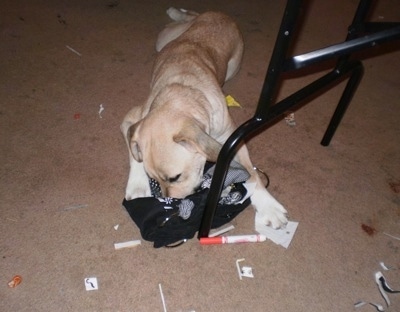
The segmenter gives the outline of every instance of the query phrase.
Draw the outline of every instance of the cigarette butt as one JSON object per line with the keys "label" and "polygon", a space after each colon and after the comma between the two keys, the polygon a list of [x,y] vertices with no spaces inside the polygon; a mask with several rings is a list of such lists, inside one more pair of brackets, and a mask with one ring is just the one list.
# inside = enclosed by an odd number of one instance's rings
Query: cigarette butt
{"label": "cigarette butt", "polygon": [[125,248],[130,248],[135,247],[141,244],[141,241],[139,240],[133,240],[131,241],[124,242],[118,243],[114,243],[114,246],[116,250],[122,249]]}

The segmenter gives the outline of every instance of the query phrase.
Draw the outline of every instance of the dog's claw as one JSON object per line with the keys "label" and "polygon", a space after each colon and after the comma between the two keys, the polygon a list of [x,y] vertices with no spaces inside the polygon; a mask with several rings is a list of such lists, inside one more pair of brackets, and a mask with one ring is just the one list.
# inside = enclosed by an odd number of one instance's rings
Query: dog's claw
{"label": "dog's claw", "polygon": [[267,211],[260,212],[256,212],[256,218],[259,222],[271,227],[275,229],[284,228],[286,225],[288,221],[286,215],[280,211],[276,210],[275,211],[265,212]]}

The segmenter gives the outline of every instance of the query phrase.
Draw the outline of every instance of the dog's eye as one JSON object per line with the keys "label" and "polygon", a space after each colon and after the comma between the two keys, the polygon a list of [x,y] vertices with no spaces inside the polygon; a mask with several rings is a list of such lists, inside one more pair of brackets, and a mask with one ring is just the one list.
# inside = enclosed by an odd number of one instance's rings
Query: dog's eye
{"label": "dog's eye", "polygon": [[181,176],[181,174],[177,174],[179,175],[174,176],[176,177],[168,178],[168,182],[173,183],[177,181],[178,181]]}

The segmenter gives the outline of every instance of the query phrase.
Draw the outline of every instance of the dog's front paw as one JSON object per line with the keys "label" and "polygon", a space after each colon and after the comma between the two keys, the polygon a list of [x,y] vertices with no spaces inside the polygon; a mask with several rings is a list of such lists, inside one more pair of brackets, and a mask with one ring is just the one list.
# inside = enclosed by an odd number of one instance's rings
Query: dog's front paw
{"label": "dog's front paw", "polygon": [[258,222],[272,227],[275,229],[277,229],[285,226],[288,222],[286,209],[273,197],[264,189],[257,189],[251,197],[252,203],[256,211],[256,222]]}
{"label": "dog's front paw", "polygon": [[150,186],[143,186],[145,185],[140,186],[130,185],[129,181],[126,188],[125,197],[125,199],[129,201],[130,200],[132,200],[136,198],[145,197],[150,197],[151,195],[151,193]]}
{"label": "dog's front paw", "polygon": [[125,194],[125,199],[130,200],[141,197],[151,197],[151,190],[148,177],[141,163],[132,162]]}
{"label": "dog's front paw", "polygon": [[259,222],[272,227],[276,229],[283,227],[287,224],[288,220],[286,215],[287,211],[279,204],[279,206],[265,206],[261,208],[256,210],[256,222]]}

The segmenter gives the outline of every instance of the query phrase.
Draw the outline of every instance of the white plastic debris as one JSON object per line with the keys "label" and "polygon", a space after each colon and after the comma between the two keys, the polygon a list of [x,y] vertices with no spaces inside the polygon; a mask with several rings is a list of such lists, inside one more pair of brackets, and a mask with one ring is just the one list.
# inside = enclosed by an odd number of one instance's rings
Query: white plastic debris
{"label": "white plastic debris", "polygon": [[119,228],[119,224],[117,224],[114,226],[114,230],[116,230],[116,232]]}
{"label": "white plastic debris", "polygon": [[253,272],[251,267],[247,266],[240,267],[240,263],[246,260],[243,258],[241,259],[236,260],[236,265],[238,273],[240,280],[242,280],[242,277],[254,278]]}
{"label": "white plastic debris", "polygon": [[226,227],[211,233],[209,236],[210,237],[215,237],[225,233],[229,231],[234,229],[234,227],[235,226],[231,225],[227,227]]}
{"label": "white plastic debris", "polygon": [[133,241],[129,241],[118,243],[114,243],[114,246],[116,250],[122,249],[125,248],[130,248],[135,247],[141,244],[141,241],[139,240],[131,240]]}
{"label": "white plastic debris", "polygon": [[164,312],[167,312],[165,300],[162,289],[161,283],[159,283],[159,289],[162,302]]}
{"label": "white plastic debris", "polygon": [[[387,294],[387,293],[396,294],[400,293],[400,290],[395,290],[390,287],[387,282],[386,279],[382,273],[378,271],[378,272],[375,273],[375,281],[378,286],[381,295],[384,299],[388,308],[390,307],[391,303]],[[385,311],[384,307],[380,304],[372,302],[371,302],[360,301],[355,304],[354,305],[355,308],[358,308],[368,304],[376,308],[377,311],[381,312],[385,312]],[[385,268],[390,269],[385,266],[383,262],[380,262],[380,265]]]}

